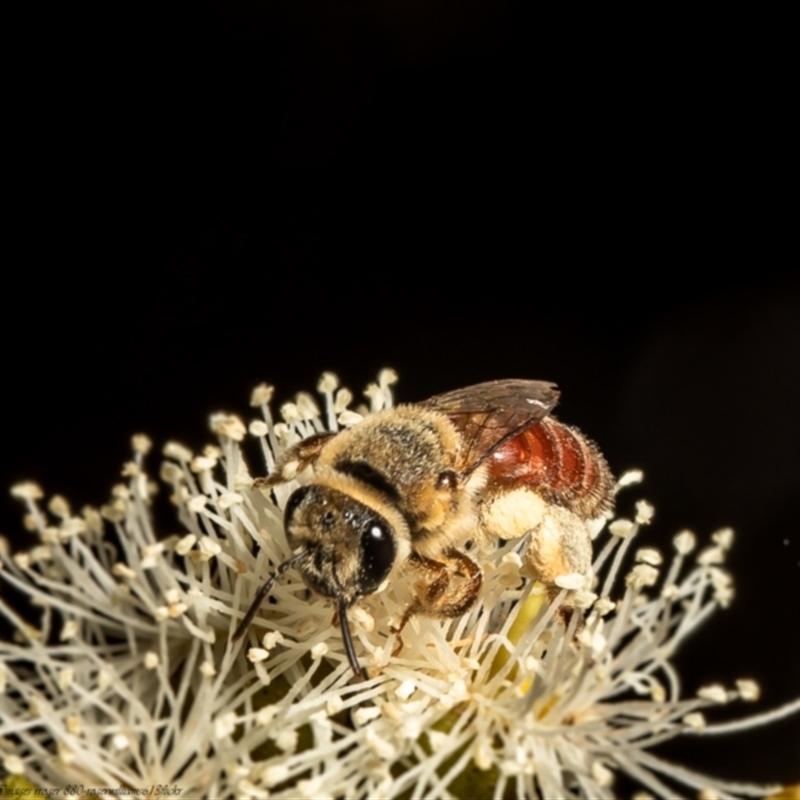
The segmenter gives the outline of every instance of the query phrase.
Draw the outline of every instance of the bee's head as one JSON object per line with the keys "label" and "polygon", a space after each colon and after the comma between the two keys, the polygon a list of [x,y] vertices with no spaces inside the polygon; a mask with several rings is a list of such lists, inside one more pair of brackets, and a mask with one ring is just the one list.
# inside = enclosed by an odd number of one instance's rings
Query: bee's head
{"label": "bee's head", "polygon": [[347,608],[360,597],[373,593],[387,577],[396,563],[403,563],[410,550],[407,526],[398,512],[387,505],[384,514],[375,509],[382,502],[354,485],[351,493],[324,484],[313,484],[296,489],[289,498],[284,513],[285,531],[294,555],[282,563],[261,587],[232,637],[235,642],[244,636],[264,599],[269,595],[276,581],[292,566],[298,569],[308,587],[325,596],[335,598],[347,657],[355,675],[362,675],[353,644],[347,619]]}
{"label": "bee's head", "polygon": [[308,587],[325,596],[337,598],[349,606],[360,597],[374,592],[389,574],[398,556],[399,545],[397,532],[385,517],[374,509],[349,494],[326,485],[313,484],[296,489],[288,500],[284,514],[285,528],[290,547],[296,552],[300,547],[306,555],[296,563]]}

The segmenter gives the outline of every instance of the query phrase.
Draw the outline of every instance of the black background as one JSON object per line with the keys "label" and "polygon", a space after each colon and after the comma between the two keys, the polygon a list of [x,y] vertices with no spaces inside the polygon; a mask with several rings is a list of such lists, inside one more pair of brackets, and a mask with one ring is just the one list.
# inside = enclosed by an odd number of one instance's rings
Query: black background
{"label": "black background", "polygon": [[[688,643],[678,658],[689,693],[704,683],[756,676],[762,683],[762,701],[721,716],[771,708],[799,695],[797,613],[800,602],[800,536],[798,532],[800,289],[789,155],[793,138],[781,77],[788,69],[777,24],[751,20],[543,20],[517,2],[473,3],[177,3],[154,13],[128,5],[98,14],[72,9],[11,21],[17,62],[6,114],[13,145],[6,150],[8,255],[1,330],[5,344],[3,486],[31,477],[80,506],[104,502],[135,431],[202,446],[209,412],[224,409],[247,415],[249,390],[262,379],[277,385],[279,402],[314,385],[325,368],[359,391],[386,364],[399,371],[398,399],[411,401],[492,377],[532,377],[557,381],[563,392],[558,414],[599,441],[616,473],[635,465],[646,470],[646,484],[623,495],[623,509],[643,495],[655,503],[658,515],[646,541],[667,545],[672,533],[689,526],[704,540],[722,524],[738,531],[729,565],[737,584],[736,600]],[[666,755],[733,779],[797,781],[798,718],[754,734],[672,747]],[[6,496],[0,503],[0,529],[20,542],[19,508]]]}

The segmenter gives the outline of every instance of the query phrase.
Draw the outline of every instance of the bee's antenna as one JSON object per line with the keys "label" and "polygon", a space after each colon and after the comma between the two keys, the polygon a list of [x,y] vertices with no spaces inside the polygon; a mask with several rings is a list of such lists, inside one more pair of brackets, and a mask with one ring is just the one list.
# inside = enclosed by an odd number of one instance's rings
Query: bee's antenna
{"label": "bee's antenna", "polygon": [[281,563],[277,568],[275,572],[261,587],[257,593],[251,605],[230,640],[236,642],[246,633],[256,615],[261,604],[271,591],[274,584],[287,570],[307,554],[307,550],[304,550]]}
{"label": "bee's antenna", "polygon": [[363,677],[363,672],[357,660],[349,626],[347,616],[347,605],[343,597],[340,597],[338,601],[338,614],[340,621],[344,646],[349,663],[356,677],[359,678]]}

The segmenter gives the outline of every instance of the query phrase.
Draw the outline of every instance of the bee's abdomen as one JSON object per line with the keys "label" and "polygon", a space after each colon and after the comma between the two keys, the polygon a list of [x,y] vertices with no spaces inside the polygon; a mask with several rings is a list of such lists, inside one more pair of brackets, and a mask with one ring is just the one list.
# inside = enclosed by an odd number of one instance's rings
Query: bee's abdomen
{"label": "bee's abdomen", "polygon": [[505,443],[489,457],[489,492],[527,487],[539,494],[547,501],[565,507],[585,518],[597,517],[613,507],[613,479],[606,462],[596,445],[577,430],[548,417]]}

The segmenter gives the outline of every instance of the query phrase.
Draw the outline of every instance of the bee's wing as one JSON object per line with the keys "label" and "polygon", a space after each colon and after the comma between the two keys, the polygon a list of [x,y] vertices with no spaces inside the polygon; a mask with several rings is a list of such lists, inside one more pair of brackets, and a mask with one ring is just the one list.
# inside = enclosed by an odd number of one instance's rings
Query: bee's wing
{"label": "bee's wing", "polygon": [[558,401],[559,392],[554,383],[541,381],[508,379],[482,383],[434,396],[420,405],[445,414],[461,434],[462,446],[459,455],[458,471],[463,475],[468,475],[502,444],[548,416]]}

